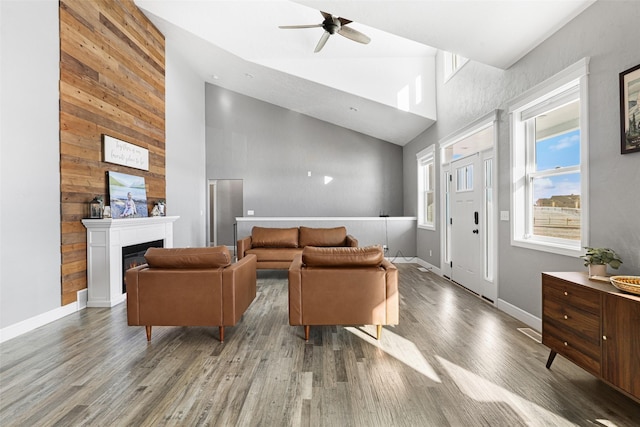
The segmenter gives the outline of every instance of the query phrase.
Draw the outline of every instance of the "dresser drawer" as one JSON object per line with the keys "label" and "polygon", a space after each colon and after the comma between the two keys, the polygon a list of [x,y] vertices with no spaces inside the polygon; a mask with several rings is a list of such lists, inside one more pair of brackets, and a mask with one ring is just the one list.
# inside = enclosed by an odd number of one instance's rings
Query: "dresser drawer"
{"label": "dresser drawer", "polygon": [[543,284],[543,301],[550,299],[556,300],[566,306],[571,306],[586,312],[599,315],[601,305],[599,292],[579,285],[570,283],[553,277],[546,277]]}
{"label": "dresser drawer", "polygon": [[598,342],[600,338],[600,326],[601,322],[600,315],[584,311],[572,305],[554,298],[545,298],[543,302],[543,321],[555,324],[558,328],[569,331],[570,333],[581,336],[593,342]]}
{"label": "dresser drawer", "polygon": [[601,376],[601,370],[600,359],[601,349],[600,345],[583,339],[566,331],[558,329],[553,324],[543,323],[543,344],[551,349],[584,369],[597,376]]}
{"label": "dresser drawer", "polygon": [[601,345],[599,341],[595,342],[594,341],[585,339],[566,330],[560,329],[551,323],[544,322],[542,326],[544,331],[542,337],[542,343],[552,350],[565,357],[577,365],[585,369],[595,375],[600,376]]}

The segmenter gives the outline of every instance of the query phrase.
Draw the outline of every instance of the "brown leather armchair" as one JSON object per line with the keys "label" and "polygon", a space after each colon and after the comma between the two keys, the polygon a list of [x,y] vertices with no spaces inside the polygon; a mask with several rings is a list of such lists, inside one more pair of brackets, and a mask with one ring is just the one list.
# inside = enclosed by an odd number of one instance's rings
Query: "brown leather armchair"
{"label": "brown leather armchair", "polygon": [[151,326],[219,326],[220,341],[224,343],[224,327],[235,325],[255,298],[256,294],[256,255],[247,256],[235,264],[231,264],[231,257],[228,249],[224,246],[201,248],[149,248],[145,254],[146,264],[127,270],[125,275],[127,292],[127,314],[129,326],[146,326],[147,340],[151,340]]}
{"label": "brown leather armchair", "polygon": [[288,272],[289,286],[289,322],[291,326],[304,325],[305,341],[309,339],[310,325],[377,325],[377,340],[381,337],[382,325],[399,324],[398,270],[392,263],[385,259],[380,245],[360,248],[344,247],[329,248],[305,247],[302,253],[294,258]]}

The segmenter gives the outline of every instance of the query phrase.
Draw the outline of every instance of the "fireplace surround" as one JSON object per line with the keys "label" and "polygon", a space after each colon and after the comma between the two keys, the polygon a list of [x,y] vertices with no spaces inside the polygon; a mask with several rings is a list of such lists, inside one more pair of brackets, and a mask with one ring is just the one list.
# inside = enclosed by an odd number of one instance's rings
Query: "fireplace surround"
{"label": "fireplace surround", "polygon": [[123,288],[123,265],[122,248],[148,242],[161,241],[163,247],[173,247],[173,222],[177,220],[179,216],[167,216],[163,217],[134,218],[130,219],[83,219],[82,222],[87,230],[87,269],[88,307],[111,307],[124,301],[127,294]]}

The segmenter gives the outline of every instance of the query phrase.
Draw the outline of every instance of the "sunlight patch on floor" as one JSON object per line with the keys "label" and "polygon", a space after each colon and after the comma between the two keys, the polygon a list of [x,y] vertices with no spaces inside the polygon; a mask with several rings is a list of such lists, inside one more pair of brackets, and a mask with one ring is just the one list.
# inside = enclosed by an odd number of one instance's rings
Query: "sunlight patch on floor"
{"label": "sunlight patch on floor", "polygon": [[617,424],[614,423],[608,420],[600,419],[596,419],[596,423],[597,422],[605,426],[610,427],[617,427]]}
{"label": "sunlight patch on floor", "polygon": [[519,415],[525,424],[530,425],[540,425],[540,420],[544,420],[545,426],[552,422],[554,426],[574,426],[574,424],[552,412],[509,391],[441,357],[436,356],[448,374],[454,381],[462,393],[479,402],[501,402],[509,406],[515,413]]}
{"label": "sunlight patch on floor", "polygon": [[371,335],[357,327],[345,327],[346,330],[372,345],[376,346],[391,356],[420,373],[435,382],[441,383],[439,376],[427,361],[414,343],[404,338],[388,329],[383,329],[381,340],[377,340]]}

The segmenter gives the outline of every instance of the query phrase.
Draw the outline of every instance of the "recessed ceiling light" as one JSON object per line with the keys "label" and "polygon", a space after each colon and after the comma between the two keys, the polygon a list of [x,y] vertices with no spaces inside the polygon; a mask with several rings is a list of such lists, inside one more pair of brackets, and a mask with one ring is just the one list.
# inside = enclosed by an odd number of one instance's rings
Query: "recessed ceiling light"
{"label": "recessed ceiling light", "polygon": [[219,76],[215,74],[211,75],[211,78],[215,80],[218,80],[219,78]]}

